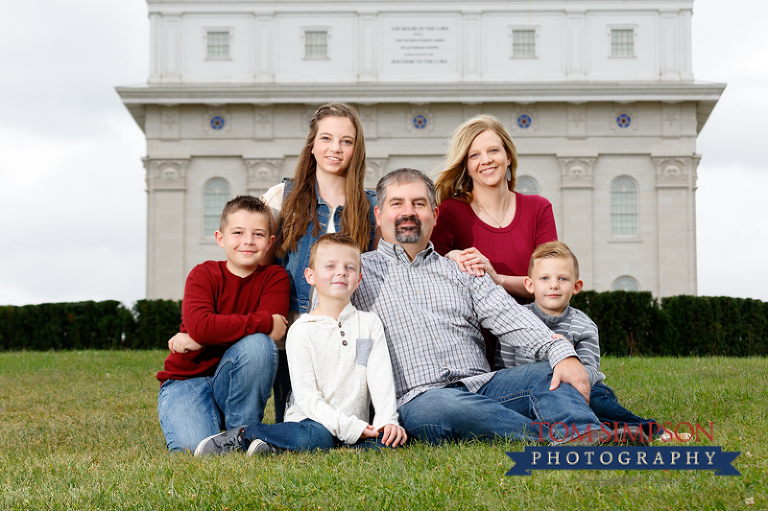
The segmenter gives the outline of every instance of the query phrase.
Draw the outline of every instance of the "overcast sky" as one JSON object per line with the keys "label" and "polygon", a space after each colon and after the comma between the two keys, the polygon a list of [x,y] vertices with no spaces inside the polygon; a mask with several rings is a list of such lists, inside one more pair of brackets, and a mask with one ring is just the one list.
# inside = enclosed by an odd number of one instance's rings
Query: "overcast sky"
{"label": "overcast sky", "polygon": [[[145,177],[141,159],[146,153],[145,139],[113,88],[147,82],[149,32],[145,0],[30,0],[4,3],[0,25],[0,207],[0,304],[22,305],[32,303],[117,299],[129,305],[145,295],[146,206]],[[768,16],[768,3],[763,0],[695,0],[693,22],[693,68],[696,80],[728,83],[726,90],[698,139],[697,149],[701,155],[697,195],[698,281],[699,295],[725,295],[768,300],[768,217],[764,199],[768,183],[768,128],[768,33],[763,26]]]}

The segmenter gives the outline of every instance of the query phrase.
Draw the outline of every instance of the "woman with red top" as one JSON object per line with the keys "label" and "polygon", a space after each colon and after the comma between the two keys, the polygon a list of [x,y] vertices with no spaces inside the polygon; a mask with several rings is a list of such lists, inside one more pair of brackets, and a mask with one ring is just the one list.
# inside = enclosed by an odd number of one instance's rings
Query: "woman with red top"
{"label": "woman with red top", "polygon": [[480,275],[486,273],[522,304],[529,302],[533,297],[524,287],[523,281],[527,273],[530,256],[538,245],[558,239],[551,204],[545,198],[534,195],[525,195],[514,192],[516,182],[517,156],[514,144],[508,132],[497,118],[486,114],[473,117],[456,129],[452,136],[444,169],[436,182],[439,217],[431,238],[437,252],[457,262],[462,270]]}

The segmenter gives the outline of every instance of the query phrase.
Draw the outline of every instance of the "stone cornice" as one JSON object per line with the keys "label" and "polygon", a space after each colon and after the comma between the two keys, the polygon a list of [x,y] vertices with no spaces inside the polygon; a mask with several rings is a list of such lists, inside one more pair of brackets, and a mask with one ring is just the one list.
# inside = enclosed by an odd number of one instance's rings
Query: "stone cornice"
{"label": "stone cornice", "polygon": [[148,84],[115,88],[139,126],[143,129],[146,114],[145,107],[150,105],[165,106],[188,104],[223,105],[230,104],[249,104],[257,106],[267,106],[277,104],[300,104],[314,106],[330,102],[341,101],[358,105],[369,105],[395,103],[427,104],[436,103],[559,103],[614,102],[622,103],[645,102],[677,103],[690,100],[697,103],[697,133],[701,131],[727,84],[703,82],[575,82],[472,83],[396,83],[348,84]]}
{"label": "stone cornice", "polygon": [[542,102],[635,102],[662,101],[669,102],[692,101],[717,103],[726,84],[701,82],[534,82],[506,83],[437,83],[317,84],[157,84],[117,87],[117,91],[126,105],[223,104],[250,104],[259,105],[282,104],[319,104],[335,101],[363,104],[388,103],[445,103],[466,102],[470,103],[495,102],[531,103]]}
{"label": "stone cornice", "polygon": [[[163,7],[188,10],[196,6],[203,6],[209,10],[213,7],[223,10],[232,10],[232,6],[239,6],[245,4],[266,8],[286,10],[298,5],[303,11],[310,7],[316,10],[338,10],[341,5],[345,9],[353,8],[358,5],[379,11],[400,10],[423,10],[431,4],[442,11],[446,10],[446,5],[455,5],[451,10],[462,11],[466,10],[479,11],[499,9],[499,4],[503,4],[504,9],[517,8],[530,11],[530,0],[490,0],[474,1],[470,7],[466,0],[422,0],[417,3],[406,0],[392,1],[384,3],[379,0],[335,0],[321,4],[315,0],[228,0],[223,2],[214,0],[146,0],[151,12]],[[629,3],[648,9],[668,10],[691,9],[695,0],[623,0],[537,0],[537,9],[552,10],[584,11],[610,8],[618,4],[623,8]]]}

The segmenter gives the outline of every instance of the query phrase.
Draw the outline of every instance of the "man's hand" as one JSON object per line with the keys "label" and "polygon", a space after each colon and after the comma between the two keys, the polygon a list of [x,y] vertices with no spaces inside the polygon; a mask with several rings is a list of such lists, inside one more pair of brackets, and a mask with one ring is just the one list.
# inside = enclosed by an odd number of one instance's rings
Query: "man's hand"
{"label": "man's hand", "polygon": [[200,350],[202,346],[194,341],[187,333],[176,333],[168,342],[168,347],[171,353],[183,353]]}
{"label": "man's hand", "polygon": [[584,396],[588,405],[591,388],[589,381],[588,375],[581,362],[577,357],[568,357],[557,364],[553,369],[553,375],[550,388],[551,391],[557,389],[561,383],[567,383],[571,385]]}
{"label": "man's hand", "polygon": [[285,317],[281,315],[277,314],[272,315],[273,320],[273,324],[272,331],[267,335],[275,341],[280,341],[285,334],[287,329],[287,321]]}

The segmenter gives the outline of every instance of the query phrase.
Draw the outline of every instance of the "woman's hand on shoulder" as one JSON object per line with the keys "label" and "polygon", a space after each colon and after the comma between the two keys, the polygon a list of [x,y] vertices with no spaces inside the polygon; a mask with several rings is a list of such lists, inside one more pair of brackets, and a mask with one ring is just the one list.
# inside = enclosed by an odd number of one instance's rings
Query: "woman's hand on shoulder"
{"label": "woman's hand on shoulder", "polygon": [[445,256],[456,262],[461,270],[476,276],[482,276],[487,273],[496,283],[498,277],[495,270],[490,262],[479,250],[473,247],[462,250],[453,250]]}
{"label": "woman's hand on shoulder", "polygon": [[457,263],[461,271],[474,275],[481,276],[484,274],[484,270],[478,266],[477,261],[483,260],[481,255],[479,258],[465,254],[468,250],[472,250],[476,251],[476,249],[472,248],[463,251],[461,250],[453,250],[444,255],[451,260]]}

